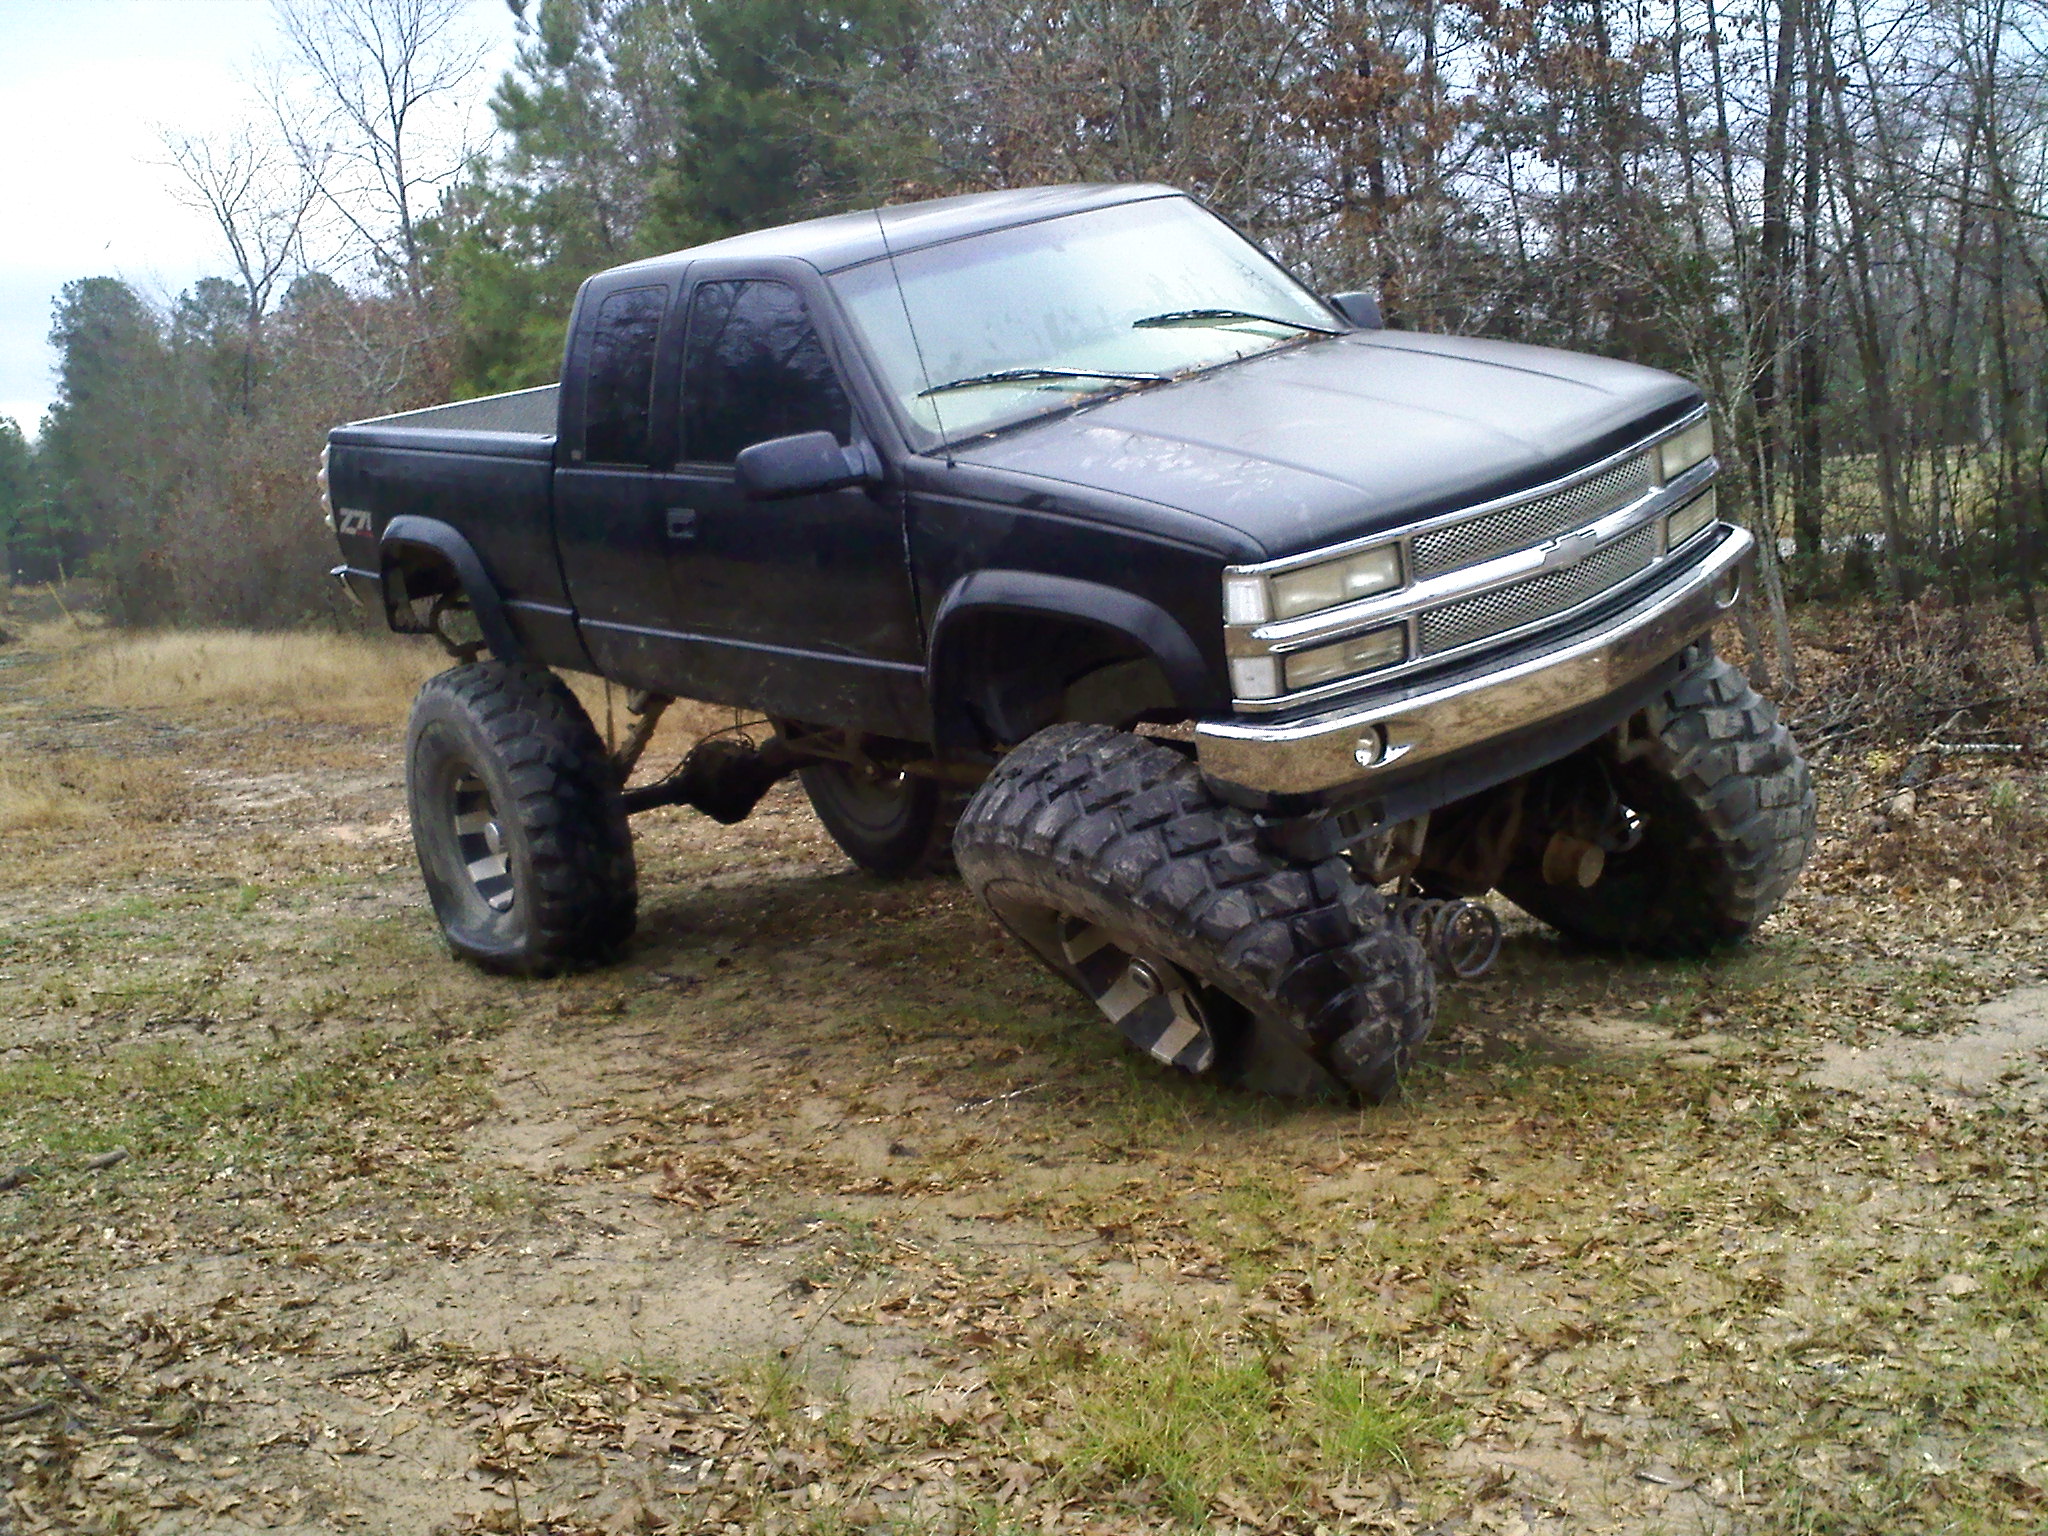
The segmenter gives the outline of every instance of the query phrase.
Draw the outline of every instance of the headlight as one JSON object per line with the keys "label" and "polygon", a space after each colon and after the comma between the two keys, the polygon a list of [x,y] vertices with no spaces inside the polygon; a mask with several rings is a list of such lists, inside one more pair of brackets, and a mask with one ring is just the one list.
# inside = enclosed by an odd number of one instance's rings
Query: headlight
{"label": "headlight", "polygon": [[1704,417],[1682,431],[1661,441],[1656,448],[1660,483],[1667,484],[1714,454],[1714,443],[1711,419]]}
{"label": "headlight", "polygon": [[1390,543],[1349,556],[1267,577],[1255,574],[1227,575],[1224,581],[1225,622],[1235,625],[1252,625],[1321,611],[1398,587],[1403,579],[1398,547]]}
{"label": "headlight", "polygon": [[1400,586],[1401,568],[1398,547],[1385,545],[1344,558],[1271,577],[1272,618],[1285,619],[1330,608]]}
{"label": "headlight", "polygon": [[1341,642],[1288,656],[1283,667],[1288,691],[1300,690],[1399,662],[1405,657],[1405,634],[1403,626],[1395,625]]}
{"label": "headlight", "polygon": [[1668,520],[1667,549],[1675,550],[1705,529],[1717,520],[1717,507],[1715,491],[1709,490],[1671,515]]}

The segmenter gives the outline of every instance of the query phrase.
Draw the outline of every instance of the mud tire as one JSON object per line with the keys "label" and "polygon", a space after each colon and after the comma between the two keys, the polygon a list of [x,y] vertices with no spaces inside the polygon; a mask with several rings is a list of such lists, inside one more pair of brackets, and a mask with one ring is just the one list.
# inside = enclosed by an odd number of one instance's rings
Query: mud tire
{"label": "mud tire", "polygon": [[966,791],[938,781],[905,774],[890,782],[871,782],[846,763],[822,762],[799,769],[799,777],[816,815],[836,844],[863,870],[885,880],[952,871],[951,835],[968,798]]}
{"label": "mud tire", "polygon": [[1586,946],[1673,957],[1702,955],[1746,940],[1790,891],[1811,849],[1815,828],[1815,799],[1808,766],[1776,712],[1729,664],[1711,657],[1678,679],[1631,721],[1627,749],[1610,756],[1609,767],[1619,797],[1643,819],[1642,838],[1633,849],[1609,855],[1603,878],[1587,890],[1547,884],[1534,858],[1519,857],[1500,882],[1501,892],[1540,920]]}
{"label": "mud tire", "polygon": [[407,790],[415,843],[428,894],[448,945],[457,955],[493,971],[537,977],[606,959],[632,935],[637,915],[636,868],[619,775],[579,702],[559,677],[539,666],[489,661],[454,668],[427,681],[415,700],[407,731]]}
{"label": "mud tire", "polygon": [[1435,1016],[1434,976],[1418,943],[1389,924],[1379,893],[1358,883],[1340,859],[1309,866],[1281,864],[1257,847],[1251,817],[1209,794],[1194,764],[1166,745],[1101,726],[1060,725],[1042,731],[1006,756],[966,808],[953,841],[960,872],[983,904],[1054,972],[1094,999],[1100,994],[1054,939],[1062,923],[1096,924],[1124,954],[1164,962],[1192,982],[1216,1040],[1212,1071],[1247,1087],[1302,1098],[1351,1093],[1375,1103],[1391,1095]]}

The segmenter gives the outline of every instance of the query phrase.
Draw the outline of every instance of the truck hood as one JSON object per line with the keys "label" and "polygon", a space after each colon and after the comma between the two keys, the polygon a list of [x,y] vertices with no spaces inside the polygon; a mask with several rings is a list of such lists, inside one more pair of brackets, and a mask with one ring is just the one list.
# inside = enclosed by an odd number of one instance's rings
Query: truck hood
{"label": "truck hood", "polygon": [[1175,507],[1237,529],[1275,558],[1370,534],[1524,489],[1580,468],[1687,414],[1703,399],[1696,387],[1669,373],[1600,357],[1494,341],[1384,331],[1356,333],[1265,354],[1195,377],[1022,426],[954,450],[960,461]]}

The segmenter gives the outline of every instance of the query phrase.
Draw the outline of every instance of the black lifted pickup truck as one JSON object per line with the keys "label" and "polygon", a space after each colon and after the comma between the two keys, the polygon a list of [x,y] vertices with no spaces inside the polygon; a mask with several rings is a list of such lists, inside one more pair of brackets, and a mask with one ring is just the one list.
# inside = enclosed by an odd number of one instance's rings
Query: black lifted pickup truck
{"label": "black lifted pickup truck", "polygon": [[[850,858],[885,878],[953,864],[998,921],[1160,1062],[1280,1093],[1386,1095],[1434,1016],[1436,972],[1482,969],[1500,942],[1492,891],[1584,944],[1691,954],[1747,936],[1795,881],[1813,834],[1808,770],[1770,707],[1712,652],[1708,631],[1739,596],[1752,540],[1716,517],[1714,440],[1701,393],[1678,377],[1601,357],[1383,329],[1369,295],[1318,296],[1201,204],[1165,186],[1068,186],[947,199],[756,232],[598,274],[579,293],[559,385],[351,424],[333,431],[321,474],[347,585],[400,631],[437,633],[462,663],[424,685],[407,731],[410,819],[433,909],[457,954],[530,975],[604,957],[629,937],[637,908],[629,813],[681,803],[733,822],[791,772]],[[713,736],[658,782],[629,782],[661,709],[679,696],[758,711],[755,733]],[[557,671],[593,673],[627,688],[633,728],[603,742]]]}

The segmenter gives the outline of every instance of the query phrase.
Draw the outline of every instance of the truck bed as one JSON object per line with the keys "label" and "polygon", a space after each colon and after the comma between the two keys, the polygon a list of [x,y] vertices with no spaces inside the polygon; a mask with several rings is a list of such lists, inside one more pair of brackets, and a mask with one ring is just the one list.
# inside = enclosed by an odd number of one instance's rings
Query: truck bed
{"label": "truck bed", "polygon": [[555,440],[559,384],[550,384],[528,389],[444,404],[350,423],[333,431],[332,441],[349,445],[477,454],[496,457],[552,459]]}
{"label": "truck bed", "polygon": [[452,529],[471,546],[504,600],[508,621],[532,655],[556,665],[587,667],[554,546],[550,517],[558,385],[545,386],[353,422],[330,433],[330,484],[349,583],[362,597],[379,601],[381,536],[394,517],[426,518]]}

